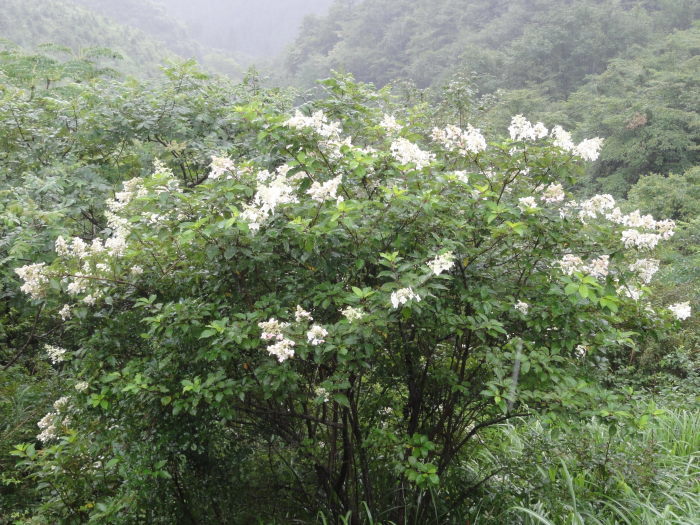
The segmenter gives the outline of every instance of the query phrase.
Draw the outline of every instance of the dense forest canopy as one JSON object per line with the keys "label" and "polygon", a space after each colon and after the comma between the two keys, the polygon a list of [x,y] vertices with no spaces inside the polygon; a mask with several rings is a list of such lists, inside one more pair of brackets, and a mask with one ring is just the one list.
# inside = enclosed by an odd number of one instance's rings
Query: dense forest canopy
{"label": "dense forest canopy", "polygon": [[698,3],[690,0],[374,0],[354,1],[6,0],[0,13],[0,499],[0,524],[263,523],[411,524],[694,524],[700,522],[700,326],[696,313],[700,303],[700,28]]}

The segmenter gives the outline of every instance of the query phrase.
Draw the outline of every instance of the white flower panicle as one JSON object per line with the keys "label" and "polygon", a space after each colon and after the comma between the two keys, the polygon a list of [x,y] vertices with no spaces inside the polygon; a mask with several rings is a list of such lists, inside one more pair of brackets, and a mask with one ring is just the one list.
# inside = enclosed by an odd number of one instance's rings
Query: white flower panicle
{"label": "white flower panicle", "polygon": [[547,203],[554,203],[563,201],[565,198],[565,194],[563,188],[561,184],[550,184],[543,190],[541,196],[541,200]]}
{"label": "white flower panicle", "polygon": [[233,161],[228,157],[224,157],[212,156],[210,167],[210,171],[208,175],[209,179],[217,179],[227,172],[231,172],[235,171],[235,166]]}
{"label": "white flower panicle", "polygon": [[403,128],[397,121],[393,115],[384,114],[382,120],[379,125],[383,128],[389,133],[396,133],[400,132]]}
{"label": "white flower panicle", "polygon": [[337,190],[342,181],[342,175],[338,175],[338,176],[323,183],[314,182],[307,192],[311,197],[314,200],[318,202],[324,202],[328,200],[336,199]]}
{"label": "white flower panicle", "polygon": [[402,164],[414,163],[417,169],[422,169],[428,166],[434,159],[434,155],[428,152],[422,150],[415,144],[403,138],[398,138],[391,143],[391,152],[394,158]]}
{"label": "white flower panicle", "polygon": [[45,272],[45,263],[37,263],[33,264],[27,265],[15,269],[15,273],[25,282],[20,288],[21,291],[29,295],[34,299],[38,299],[44,296],[46,292],[46,285],[49,283],[48,278]]}
{"label": "white flower panicle", "polygon": [[591,197],[591,198],[580,203],[579,219],[584,223],[586,218],[596,219],[600,215],[604,215],[606,211],[611,210],[615,207],[615,200],[610,194],[601,194]]}
{"label": "white flower panicle", "polygon": [[592,260],[587,264],[578,256],[571,254],[567,254],[557,263],[564,274],[571,275],[576,272],[588,274],[599,279],[604,279],[609,273],[609,255],[602,255]]}
{"label": "white flower panicle", "polygon": [[511,124],[508,129],[512,140],[531,140],[533,141],[547,136],[548,131],[542,122],[537,122],[534,126],[522,115],[517,115],[512,118]]}
{"label": "white flower panicle", "polygon": [[307,335],[307,339],[310,344],[316,346],[321,344],[325,342],[325,338],[328,334],[327,330],[323,327],[319,325],[312,325],[312,327],[308,330]]}
{"label": "white flower panicle", "polygon": [[625,286],[621,286],[617,288],[616,292],[637,302],[643,295],[643,291],[635,286],[630,284],[626,284]]}
{"label": "white flower panicle", "polygon": [[432,260],[426,263],[434,274],[438,275],[445,271],[448,271],[455,266],[455,257],[452,251],[449,251],[445,253],[437,256]]}
{"label": "white flower panicle", "polygon": [[72,316],[71,310],[71,306],[68,304],[64,304],[58,313],[62,320],[65,321],[71,318]]}
{"label": "white flower panicle", "polygon": [[43,347],[50,361],[54,364],[65,361],[65,355],[67,351],[63,348],[47,344]]}
{"label": "white flower panicle", "polygon": [[656,247],[658,243],[661,239],[660,235],[652,233],[643,233],[635,229],[629,229],[622,232],[621,240],[625,248],[635,248],[639,250],[650,250]]}
{"label": "white flower panicle", "polygon": [[59,415],[54,412],[48,412],[37,424],[41,432],[35,437],[43,443],[46,443],[58,437],[57,419]]}
{"label": "white flower panicle", "polygon": [[534,209],[538,207],[537,201],[534,197],[530,196],[528,197],[523,197],[518,199],[519,203],[518,206],[523,212],[529,209]]}
{"label": "white flower panicle", "polygon": [[257,231],[268,216],[272,215],[278,206],[284,204],[296,203],[298,201],[294,193],[294,188],[289,184],[286,176],[287,170],[283,170],[279,171],[275,174],[270,174],[266,169],[257,174],[257,178],[258,182],[252,204],[244,204],[240,218],[247,222],[249,227],[253,231]]}
{"label": "white flower panicle", "polygon": [[330,394],[326,388],[319,386],[315,388],[314,393],[317,398],[321,401],[325,403],[329,401],[330,401]]}
{"label": "white flower panicle", "polygon": [[275,339],[279,340],[283,339],[283,330],[289,326],[289,323],[284,322],[280,322],[274,318],[272,318],[267,321],[261,322],[257,325],[262,329],[261,339],[266,340],[270,340]]}
{"label": "white flower panicle", "polygon": [[411,287],[403,288],[396,291],[392,292],[391,297],[391,301],[393,308],[397,308],[401,305],[405,304],[409,301],[413,301],[420,302],[421,299],[419,295],[414,292]]}
{"label": "white flower panicle", "polygon": [[75,390],[79,392],[83,392],[89,388],[89,383],[85,381],[78,381],[74,386]]}
{"label": "white flower panicle", "polygon": [[551,131],[551,135],[554,139],[553,144],[558,147],[564,150],[569,152],[574,150],[575,146],[571,138],[571,135],[560,126],[556,125]]}
{"label": "white flower panicle", "polygon": [[574,153],[586,161],[595,161],[599,157],[599,153],[603,143],[603,138],[596,137],[591,139],[587,139],[578,144],[574,149]]}
{"label": "white flower panicle", "polygon": [[267,347],[268,354],[275,356],[279,362],[282,362],[289,358],[294,357],[294,349],[295,343],[291,340],[283,337],[273,344]]}
{"label": "white flower panicle", "polygon": [[659,269],[659,260],[653,259],[639,259],[629,266],[630,271],[635,272],[643,283],[648,284],[650,283],[654,275]]}
{"label": "white flower panicle", "polygon": [[581,359],[586,356],[586,355],[588,351],[588,347],[584,345],[580,344],[576,346],[575,351],[575,355],[579,358]]}
{"label": "white flower panicle", "polygon": [[311,321],[313,321],[313,318],[309,312],[305,310],[299,305],[296,306],[295,314],[295,318],[296,322]]}
{"label": "white flower panicle", "polygon": [[454,125],[449,125],[443,129],[435,128],[431,131],[433,140],[439,143],[449,151],[456,152],[464,156],[470,153],[475,154],[485,150],[487,146],[485,139],[479,130],[469,125],[466,131]]}
{"label": "white flower panicle", "polygon": [[342,310],[341,309],[341,314],[351,323],[357,320],[362,319],[365,315],[364,311],[360,308],[357,308],[349,306]]}
{"label": "white flower panicle", "polygon": [[668,308],[678,320],[685,320],[691,316],[691,308],[689,302],[684,302],[682,303],[678,303],[668,306]]}
{"label": "white flower panicle", "polygon": [[298,109],[293,116],[283,124],[289,127],[301,130],[306,128],[311,129],[324,138],[329,138],[338,137],[342,131],[340,124],[336,122],[329,122],[327,116],[320,110],[313,113],[308,117],[302,114]]}
{"label": "white flower panicle", "polygon": [[609,255],[603,255],[593,260],[585,267],[584,271],[594,277],[600,279],[604,279],[608,275],[609,271]]}
{"label": "white flower panicle", "polygon": [[515,309],[524,315],[528,315],[527,314],[529,310],[529,304],[525,302],[521,301],[518,301],[518,302],[514,304],[514,309]]}

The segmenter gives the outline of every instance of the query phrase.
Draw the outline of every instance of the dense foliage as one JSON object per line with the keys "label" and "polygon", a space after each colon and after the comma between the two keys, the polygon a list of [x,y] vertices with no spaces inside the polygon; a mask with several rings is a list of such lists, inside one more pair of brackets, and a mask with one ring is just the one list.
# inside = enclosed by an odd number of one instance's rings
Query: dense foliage
{"label": "dense foliage", "polygon": [[[690,524],[699,521],[698,321],[694,311],[700,303],[697,27],[691,4],[669,2],[432,2],[383,2],[338,2],[327,19],[311,19],[292,53],[300,79],[342,65],[377,83],[405,77],[379,90],[342,73],[322,82],[312,98],[293,89],[265,89],[254,73],[239,84],[202,73],[192,61],[169,66],[153,80],[122,80],[121,67],[141,74],[163,53],[123,60],[93,37],[73,42],[80,50],[45,44],[30,51],[8,44],[0,50],[0,401],[0,523],[571,523]],[[110,15],[134,25],[138,9],[154,8],[158,31],[187,47],[153,3]],[[121,29],[96,17],[98,30],[119,38]],[[48,9],[63,17],[68,2],[51,2]],[[83,4],[109,11],[113,3],[81,0]],[[35,5],[11,3],[13,17]]]}

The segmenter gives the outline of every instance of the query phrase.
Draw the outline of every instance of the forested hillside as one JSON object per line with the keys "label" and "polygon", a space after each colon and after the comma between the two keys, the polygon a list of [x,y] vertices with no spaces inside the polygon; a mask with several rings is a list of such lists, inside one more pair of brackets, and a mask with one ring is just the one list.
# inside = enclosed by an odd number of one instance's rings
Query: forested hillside
{"label": "forested hillside", "polygon": [[184,27],[172,18],[165,15],[164,10],[148,0],[139,1],[123,0],[118,3],[87,0],[6,0],[0,13],[0,34],[2,38],[15,44],[31,48],[48,43],[66,47],[76,56],[88,48],[107,48],[120,55],[123,63],[119,68],[123,72],[139,76],[154,76],[167,60],[197,59],[214,71],[240,78],[243,73],[243,68],[232,53],[227,56],[205,47],[189,37]]}
{"label": "forested hillside", "polygon": [[[341,0],[327,14],[306,19],[289,51],[237,82],[238,58],[211,48],[245,49],[238,36],[269,30],[269,50],[279,49],[302,15],[301,2],[181,2],[77,0],[7,0],[0,20],[0,149],[0,525],[147,524],[532,525],[694,525],[700,522],[700,182],[700,29],[698,4],[692,1],[504,0]],[[319,13],[327,2],[320,0],[303,7]]]}

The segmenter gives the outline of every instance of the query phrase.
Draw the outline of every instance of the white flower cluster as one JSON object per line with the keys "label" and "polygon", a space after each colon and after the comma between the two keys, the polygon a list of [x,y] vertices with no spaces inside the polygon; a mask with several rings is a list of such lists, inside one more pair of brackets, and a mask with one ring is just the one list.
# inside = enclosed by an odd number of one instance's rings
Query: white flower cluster
{"label": "white flower cluster", "polygon": [[596,219],[600,215],[605,215],[605,212],[612,210],[615,206],[615,200],[610,194],[598,194],[580,203],[579,219],[585,223],[586,218]]}
{"label": "white flower cluster", "polygon": [[673,313],[676,318],[680,320],[684,320],[691,316],[691,308],[688,301],[681,303],[677,303],[669,306],[668,309]]}
{"label": "white flower cluster", "polygon": [[562,257],[558,264],[564,274],[571,275],[576,272],[588,274],[599,279],[604,279],[609,273],[609,255],[602,255],[592,260],[587,264],[579,257],[572,254],[567,254]]}
{"label": "white flower cluster", "polygon": [[262,329],[261,339],[266,340],[280,340],[284,338],[282,331],[289,326],[290,323],[280,322],[274,318],[272,318],[267,321],[261,322],[257,325]]}
{"label": "white flower cluster", "polygon": [[68,304],[64,304],[58,313],[62,320],[65,321],[71,318],[72,315],[71,310],[71,306]]}
{"label": "white flower cluster", "polygon": [[625,296],[635,301],[637,301],[641,298],[643,294],[643,290],[642,290],[631,284],[626,284],[625,286],[621,286],[617,288],[616,292]]}
{"label": "white flower cluster", "polygon": [[227,172],[231,172],[235,171],[235,166],[233,161],[229,157],[224,157],[212,156],[210,167],[210,171],[208,175],[209,179],[216,179],[220,178],[223,174]]}
{"label": "white flower cluster", "polygon": [[563,201],[565,198],[565,194],[563,188],[561,184],[550,184],[543,190],[541,196],[541,200],[547,203],[554,203]]}
{"label": "white flower cluster", "polygon": [[307,339],[310,344],[316,346],[325,342],[325,338],[328,334],[326,329],[319,325],[315,324],[307,331]]}
{"label": "white flower cluster", "polygon": [[403,138],[398,138],[391,143],[391,152],[394,158],[402,164],[407,164],[411,163],[415,164],[416,168],[420,170],[428,166],[434,159],[434,155],[428,152],[422,150],[415,144]]}
{"label": "white flower cluster", "polygon": [[78,381],[74,386],[75,390],[79,392],[83,392],[89,388],[89,383],[85,381]]}
{"label": "white flower cluster", "polygon": [[629,266],[629,269],[637,274],[642,282],[646,284],[649,284],[655,274],[659,269],[659,260],[653,259],[639,259]]}
{"label": "white flower cluster", "polygon": [[15,272],[24,282],[20,289],[23,292],[29,295],[34,299],[38,299],[44,296],[46,291],[46,286],[48,283],[48,278],[45,272],[45,263],[36,263],[34,264],[27,265],[15,269]]}
{"label": "white flower cluster", "polygon": [[255,194],[253,198],[253,203],[244,205],[240,217],[248,223],[249,228],[253,231],[257,231],[261,227],[262,223],[268,216],[273,214],[277,206],[283,204],[294,203],[298,201],[294,193],[294,188],[288,182],[287,173],[289,168],[285,166],[279,168],[274,176],[265,170],[257,174],[258,181]]}
{"label": "white flower cluster", "polygon": [[529,308],[529,304],[525,302],[521,301],[517,301],[519,302],[515,303],[514,308],[515,309],[524,315],[528,314]]}
{"label": "white flower cluster", "polygon": [[418,302],[422,301],[421,300],[420,296],[413,291],[411,287],[406,287],[408,288],[403,288],[396,291],[392,292],[391,297],[391,301],[393,308],[397,308],[411,300]]}
{"label": "white flower cluster", "polygon": [[[337,190],[342,181],[342,175],[338,175],[338,176],[323,183],[315,182],[313,183],[307,192],[311,197],[314,200],[318,202],[324,202],[328,200],[336,199]],[[342,196],[337,198],[342,200]]]}
{"label": "white flower cluster", "polygon": [[50,361],[54,364],[56,364],[65,360],[66,349],[51,345],[45,344],[44,349]]}
{"label": "white flower cluster", "polygon": [[432,260],[426,263],[435,275],[439,275],[445,271],[449,271],[455,264],[455,257],[452,251],[449,251],[445,253],[437,256]]}
{"label": "white flower cluster", "polygon": [[349,306],[342,310],[341,309],[341,314],[351,323],[354,321],[362,319],[365,315],[364,311],[360,308],[357,308]]}
{"label": "white flower cluster", "polygon": [[517,115],[512,118],[511,124],[508,129],[512,140],[535,140],[546,137],[548,133],[548,130],[541,121],[533,125],[522,115]]}
{"label": "white flower cluster", "polygon": [[313,317],[312,316],[309,312],[305,310],[299,305],[296,306],[295,314],[295,318],[296,322],[309,321],[313,321]]}
{"label": "white flower cluster", "polygon": [[55,410],[46,414],[37,424],[41,432],[37,435],[37,439],[43,443],[46,443],[58,437],[59,428],[61,424],[67,425],[68,421],[68,417],[61,421],[60,413],[66,408],[69,402],[69,398],[65,396],[55,401],[53,405]]}
{"label": "white flower cluster", "polygon": [[314,393],[317,399],[324,403],[330,401],[330,394],[326,388],[319,386],[315,388]]}
{"label": "white flower cluster", "polygon": [[528,197],[523,197],[518,199],[519,203],[518,206],[523,212],[529,209],[534,209],[538,207],[537,201],[534,197],[530,196]]}
{"label": "white flower cluster", "polygon": [[289,326],[289,323],[278,322],[274,317],[267,321],[258,323],[258,325],[262,330],[261,339],[266,341],[275,340],[276,342],[267,347],[267,351],[278,359],[279,362],[282,362],[289,358],[294,356],[294,349],[295,343],[283,335],[283,330]]}
{"label": "white flower cluster", "polygon": [[393,115],[384,114],[382,120],[379,125],[383,128],[389,133],[398,133],[404,128],[397,121]]}
{"label": "white flower cluster", "polygon": [[554,145],[566,151],[571,152],[576,155],[587,161],[593,161],[597,160],[601,147],[602,149],[603,139],[598,137],[584,140],[576,146],[571,138],[571,135],[560,126],[555,126],[552,130],[551,135],[554,139]]}
{"label": "white flower cluster", "polygon": [[432,131],[432,138],[437,142],[450,151],[459,153],[461,155],[465,156],[470,153],[476,154],[486,149],[487,145],[485,139],[479,130],[469,125],[466,131],[454,125],[449,125],[443,129],[435,128]]}
{"label": "white flower cluster", "polygon": [[318,145],[327,153],[331,159],[338,159],[341,155],[341,146],[351,146],[351,138],[341,139],[342,129],[339,122],[329,122],[327,117],[321,110],[314,112],[310,117],[304,116],[298,109],[294,116],[287,120],[283,125],[300,130],[307,129],[311,129],[325,139]]}

